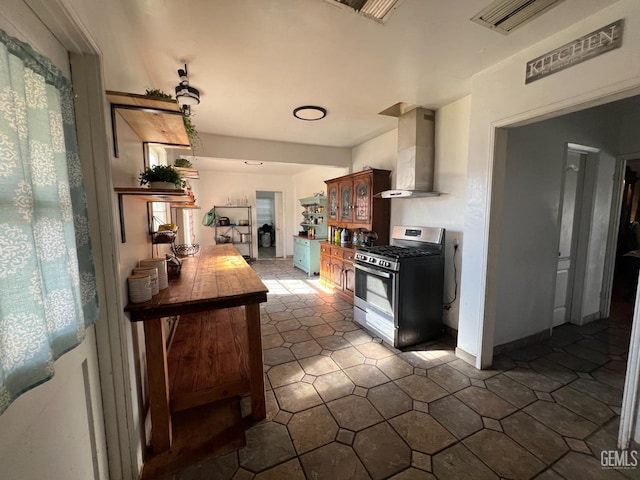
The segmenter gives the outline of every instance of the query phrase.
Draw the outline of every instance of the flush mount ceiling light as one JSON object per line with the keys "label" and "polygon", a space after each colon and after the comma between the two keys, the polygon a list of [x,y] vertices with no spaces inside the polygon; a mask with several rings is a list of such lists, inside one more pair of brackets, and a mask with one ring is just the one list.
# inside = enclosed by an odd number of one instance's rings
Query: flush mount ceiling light
{"label": "flush mount ceiling light", "polygon": [[359,13],[371,19],[381,23],[384,23],[389,17],[399,6],[402,0],[325,0],[331,3],[336,3],[347,6]]}
{"label": "flush mount ceiling light", "polygon": [[199,90],[189,85],[187,65],[185,64],[183,69],[178,69],[178,74],[180,78],[180,83],[175,88],[176,99],[184,111],[190,113],[190,107],[200,103],[200,94]]}
{"label": "flush mount ceiling light", "polygon": [[310,121],[315,121],[323,119],[326,115],[327,111],[325,108],[317,106],[308,105],[306,106],[300,106],[293,110],[293,116],[301,120]]}

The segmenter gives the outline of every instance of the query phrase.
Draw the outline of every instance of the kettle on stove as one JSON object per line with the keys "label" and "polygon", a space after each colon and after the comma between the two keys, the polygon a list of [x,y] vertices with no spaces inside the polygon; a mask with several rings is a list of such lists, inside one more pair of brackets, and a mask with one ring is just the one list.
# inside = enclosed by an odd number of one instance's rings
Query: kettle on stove
{"label": "kettle on stove", "polygon": [[361,234],[361,241],[362,245],[369,247],[373,246],[378,237],[377,233],[376,233],[372,231],[366,231]]}

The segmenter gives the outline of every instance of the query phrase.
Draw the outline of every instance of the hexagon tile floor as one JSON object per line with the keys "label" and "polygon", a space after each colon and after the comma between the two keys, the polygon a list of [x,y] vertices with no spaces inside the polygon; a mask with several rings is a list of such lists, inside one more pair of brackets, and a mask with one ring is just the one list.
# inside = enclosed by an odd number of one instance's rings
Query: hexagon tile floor
{"label": "hexagon tile floor", "polygon": [[448,337],[403,351],[390,348],[352,322],[352,306],[320,290],[317,277],[309,278],[285,260],[256,261],[253,266],[269,289],[268,302],[261,306],[268,419],[246,430],[246,445],[236,451],[192,466],[165,479],[255,480],[426,479],[456,480],[471,479],[609,479],[640,478],[640,469],[619,470],[601,468],[600,451],[615,449],[630,330],[627,322],[598,321],[581,328],[569,324],[555,330],[551,340],[497,357],[491,370],[478,371],[454,356],[454,341]]}

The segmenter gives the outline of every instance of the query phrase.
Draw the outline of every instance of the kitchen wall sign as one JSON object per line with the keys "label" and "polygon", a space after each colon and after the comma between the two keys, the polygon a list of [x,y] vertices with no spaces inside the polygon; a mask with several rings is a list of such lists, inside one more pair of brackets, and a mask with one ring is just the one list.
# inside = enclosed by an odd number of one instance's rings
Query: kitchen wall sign
{"label": "kitchen wall sign", "polygon": [[624,19],[620,19],[614,22],[551,51],[526,63],[525,84],[527,84],[572,66],[600,55],[606,52],[620,47],[622,42],[624,23]]}

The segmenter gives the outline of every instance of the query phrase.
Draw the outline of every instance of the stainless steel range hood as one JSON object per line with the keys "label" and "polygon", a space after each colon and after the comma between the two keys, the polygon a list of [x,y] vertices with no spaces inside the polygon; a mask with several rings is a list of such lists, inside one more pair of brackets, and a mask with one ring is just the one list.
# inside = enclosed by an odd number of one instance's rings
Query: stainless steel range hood
{"label": "stainless steel range hood", "polygon": [[439,196],[441,192],[434,192],[433,187],[434,180],[435,142],[435,115],[433,111],[418,107],[399,115],[398,128],[398,142],[397,165],[395,176],[396,189],[381,192],[375,197],[390,198],[409,198]]}

